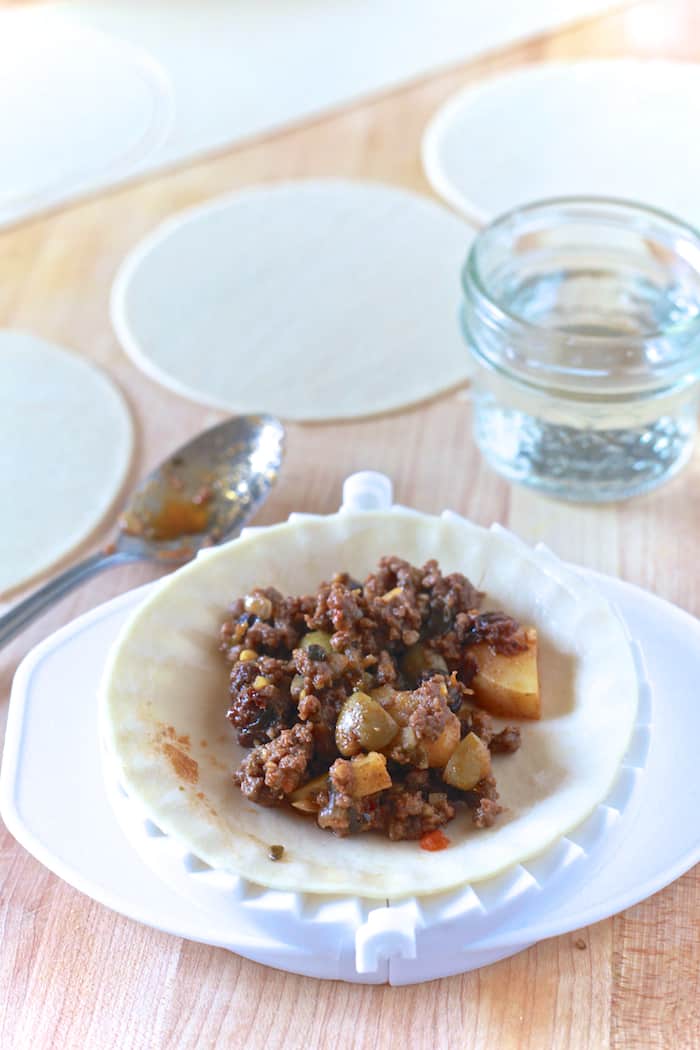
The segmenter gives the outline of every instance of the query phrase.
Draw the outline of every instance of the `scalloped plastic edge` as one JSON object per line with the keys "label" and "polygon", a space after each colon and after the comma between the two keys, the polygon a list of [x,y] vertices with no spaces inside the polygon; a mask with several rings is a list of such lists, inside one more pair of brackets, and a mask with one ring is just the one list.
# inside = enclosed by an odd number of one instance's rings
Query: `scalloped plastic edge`
{"label": "scalloped plastic edge", "polygon": [[[225,870],[213,869],[157,827],[122,788],[105,754],[106,787],[121,827],[134,848],[163,880],[208,906],[234,906],[263,931],[297,947],[305,955],[330,954],[336,959],[350,940],[354,941],[355,969],[359,975],[376,974],[384,959],[416,960],[419,949],[427,952],[430,941],[445,947],[445,939],[458,942],[464,951],[507,919],[514,908],[525,906],[564,877],[570,877],[585,859],[590,859],[633,802],[649,750],[652,703],[652,692],[640,646],[630,636],[622,618],[618,615],[634,659],[640,692],[634,729],[616,780],[608,794],[581,823],[542,852],[492,878],[441,893],[407,898],[377,906],[377,902],[350,895],[330,896],[268,889]],[[392,481],[378,472],[364,471],[345,480],[341,510],[410,510],[392,503]],[[541,543],[534,549],[498,524],[490,530],[508,537],[521,553],[567,589],[578,576]],[[446,509],[440,517],[464,522],[464,518]],[[320,515],[291,514],[289,520],[318,519]],[[241,535],[250,535],[263,529],[246,529]],[[601,603],[611,604],[601,596]]]}

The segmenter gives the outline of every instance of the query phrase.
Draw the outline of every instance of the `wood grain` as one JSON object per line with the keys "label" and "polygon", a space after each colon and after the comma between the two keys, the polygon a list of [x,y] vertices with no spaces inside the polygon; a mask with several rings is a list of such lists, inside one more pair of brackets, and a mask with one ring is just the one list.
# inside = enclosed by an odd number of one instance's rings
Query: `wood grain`
{"label": "wood grain", "polygon": [[[157,933],[104,909],[52,876],[2,831],[0,835],[0,1046],[11,1048],[260,1048],[410,1046],[414,1048],[627,1050],[700,1047],[700,874],[697,870],[616,919],[541,944],[481,971],[412,988],[377,988],[311,981],[264,968],[225,952]],[[29,223],[0,236],[0,325],[23,328],[73,347],[107,369],[125,392],[137,424],[138,442],[132,480],[190,435],[221,417],[165,391],[139,373],[121,352],[109,327],[107,304],[111,280],[124,253],[154,225],[180,208],[250,183],[304,175],[364,176],[430,193],[420,168],[418,147],[423,127],[441,101],[466,83],[526,63],[576,56],[634,54],[700,59],[700,7],[692,0],[657,0],[515,48],[176,171],[123,188]],[[286,469],[259,521],[281,520],[293,509],[327,512],[337,506],[341,481],[348,472],[368,466],[391,474],[398,499],[430,512],[449,506],[481,523],[504,522],[530,540],[543,539],[565,558],[622,575],[700,615],[700,571],[693,556],[700,512],[700,451],[686,471],[658,493],[617,507],[594,509],[555,504],[507,485],[483,466],[472,442],[469,404],[460,392],[422,407],[381,419],[340,425],[290,426]],[[156,574],[146,565],[112,571],[65,600],[0,655],[0,695],[4,717],[13,669],[32,645],[78,613]],[[85,549],[109,537],[110,521]]]}

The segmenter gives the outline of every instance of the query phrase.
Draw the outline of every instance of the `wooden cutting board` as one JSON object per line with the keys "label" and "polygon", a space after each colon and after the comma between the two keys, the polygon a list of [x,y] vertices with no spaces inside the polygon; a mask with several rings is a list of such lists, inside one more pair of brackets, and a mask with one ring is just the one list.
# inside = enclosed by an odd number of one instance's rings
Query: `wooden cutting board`
{"label": "wooden cutting board", "polygon": [[[700,1046],[700,875],[697,869],[646,902],[591,928],[551,940],[482,971],[410,988],[377,988],[313,981],[254,965],[225,951],[180,941],[113,914],[53,877],[3,830],[0,857],[0,1047],[14,1048],[254,1048],[385,1047],[544,1050]],[[138,447],[131,480],[148,470],[167,451],[221,416],[162,390],[134,368],[118,347],[108,321],[108,291],[120,259],[142,235],[175,210],[252,182],[307,175],[343,175],[375,178],[428,193],[417,153],[422,129],[438,105],[458,88],[494,72],[543,59],[615,54],[656,55],[700,60],[700,9],[694,0],[656,0],[489,58],[181,170],[110,193],[0,235],[0,325],[24,328],[82,352],[111,373],[127,396],[137,423]],[[562,556],[637,583],[700,615],[700,566],[695,555],[700,508],[700,451],[680,476],[655,494],[615,507],[597,509],[556,504],[507,485],[482,465],[470,435],[470,407],[462,391],[417,409],[369,422],[289,428],[288,456],[282,477],[258,522],[278,521],[295,509],[324,513],[337,507],[341,480],[355,469],[374,468],[392,475],[398,500],[431,512],[450,506],[480,523],[502,522],[530,541],[543,540]],[[73,594],[0,654],[0,704],[4,721],[11,679],[18,662],[33,644],[83,610],[157,574],[148,566],[115,570]],[[110,534],[107,525],[92,547]]]}

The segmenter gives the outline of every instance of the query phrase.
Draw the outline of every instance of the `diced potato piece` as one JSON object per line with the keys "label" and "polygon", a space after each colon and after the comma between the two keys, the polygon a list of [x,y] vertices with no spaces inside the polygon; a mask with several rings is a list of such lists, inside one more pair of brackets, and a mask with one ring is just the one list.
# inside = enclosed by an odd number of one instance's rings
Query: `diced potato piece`
{"label": "diced potato piece", "polygon": [[504,717],[539,719],[541,715],[541,703],[537,662],[537,634],[535,628],[528,628],[522,635],[528,649],[509,655],[495,653],[485,642],[474,645],[468,651],[476,662],[478,670],[471,683],[476,704],[494,715]]}
{"label": "diced potato piece", "polygon": [[312,779],[297,789],[289,795],[289,800],[293,807],[303,812],[312,813],[318,812],[320,807],[317,804],[314,797],[327,789],[328,783],[328,777],[326,773]]}
{"label": "diced potato piece", "polygon": [[351,761],[353,773],[352,798],[361,798],[366,796],[391,787],[392,781],[386,767],[386,759],[384,755],[372,750],[369,754],[355,756]]}
{"label": "diced potato piece", "polygon": [[357,754],[361,751],[376,751],[389,743],[398,731],[398,725],[388,712],[375,700],[363,692],[355,691],[344,703],[339,713],[335,730],[335,738],[338,749],[343,756],[347,757]]}
{"label": "diced potato piece", "polygon": [[390,685],[386,684],[370,691],[370,696],[384,707],[388,709],[392,702],[396,690]]}
{"label": "diced potato piece", "polygon": [[401,661],[402,670],[411,682],[416,682],[421,674],[427,670],[445,674],[449,673],[447,665],[441,654],[427,648],[422,643],[415,643],[406,650]]}
{"label": "diced potato piece", "polygon": [[464,790],[472,790],[479,781],[490,774],[491,770],[490,752],[482,740],[475,734],[471,732],[457,745],[443,771],[443,778],[449,785]]}
{"label": "diced potato piece", "polygon": [[382,749],[386,756],[399,764],[410,765],[420,769],[428,768],[428,761],[425,749],[419,744],[414,730],[408,726],[400,727],[398,732],[389,745]]}
{"label": "diced potato piece", "polygon": [[428,742],[422,740],[422,746],[425,750],[429,766],[439,768],[445,765],[460,741],[461,726],[458,718],[450,712],[448,720],[440,735],[436,740]]}
{"label": "diced potato piece", "polygon": [[383,703],[384,708],[392,717],[401,728],[407,726],[411,715],[416,708],[418,702],[411,692],[405,691],[394,691],[392,696],[388,700]]}
{"label": "diced potato piece", "polygon": [[327,655],[333,651],[330,642],[331,637],[327,632],[319,631],[312,631],[303,636],[300,643],[300,648],[307,650],[313,646],[319,646]]}
{"label": "diced potato piece", "polygon": [[320,808],[316,801],[312,798],[305,798],[291,803],[292,807],[301,812],[315,814],[319,812]]}
{"label": "diced potato piece", "polygon": [[418,746],[416,734],[414,728],[407,726],[401,727],[391,745],[397,745],[407,751],[414,751]]}

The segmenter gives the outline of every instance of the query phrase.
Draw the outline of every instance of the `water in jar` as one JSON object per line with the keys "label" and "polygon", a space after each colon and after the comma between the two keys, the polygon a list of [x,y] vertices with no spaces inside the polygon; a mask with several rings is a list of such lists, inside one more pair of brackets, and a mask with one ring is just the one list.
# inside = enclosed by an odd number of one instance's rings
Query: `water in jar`
{"label": "water in jar", "polygon": [[693,322],[700,317],[700,255],[686,259],[660,238],[610,224],[580,223],[557,229],[527,229],[514,237],[512,228],[485,248],[478,260],[489,297],[505,310],[496,335],[478,312],[465,321],[467,336],[484,368],[474,388],[476,441],[494,467],[511,479],[566,498],[598,501],[641,493],[677,471],[690,457],[696,429],[696,362],[686,368],[684,362],[700,350],[698,332]]}

